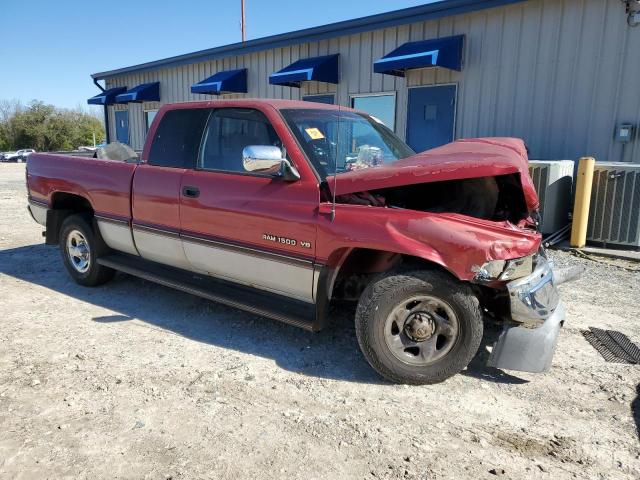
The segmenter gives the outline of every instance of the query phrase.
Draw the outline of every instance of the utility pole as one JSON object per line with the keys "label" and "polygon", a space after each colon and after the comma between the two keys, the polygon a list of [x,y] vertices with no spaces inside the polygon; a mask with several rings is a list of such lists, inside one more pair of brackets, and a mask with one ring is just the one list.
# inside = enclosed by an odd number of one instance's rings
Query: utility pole
{"label": "utility pole", "polygon": [[245,0],[241,0],[241,28],[242,42],[244,43],[246,39],[245,20]]}

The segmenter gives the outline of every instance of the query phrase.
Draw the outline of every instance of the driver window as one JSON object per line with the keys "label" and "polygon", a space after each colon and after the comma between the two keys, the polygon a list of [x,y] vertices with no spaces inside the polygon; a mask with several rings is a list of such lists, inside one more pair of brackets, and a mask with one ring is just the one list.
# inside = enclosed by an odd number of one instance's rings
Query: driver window
{"label": "driver window", "polygon": [[199,162],[200,169],[245,173],[242,161],[242,154],[244,147],[252,145],[265,145],[283,147],[275,131],[263,113],[255,109],[243,108],[222,108],[214,111],[210,118],[205,131]]}

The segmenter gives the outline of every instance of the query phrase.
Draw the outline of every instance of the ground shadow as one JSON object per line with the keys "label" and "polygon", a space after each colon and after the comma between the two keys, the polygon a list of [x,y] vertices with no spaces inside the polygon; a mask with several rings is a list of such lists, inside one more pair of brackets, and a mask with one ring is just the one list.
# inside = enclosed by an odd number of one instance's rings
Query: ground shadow
{"label": "ground shadow", "polygon": [[[133,277],[119,274],[113,281],[99,288],[88,288],[77,285],[70,279],[61,262],[56,248],[38,244],[0,251],[0,273],[20,279],[110,310],[115,313],[91,318],[95,322],[109,328],[109,324],[138,320],[193,340],[272,359],[282,368],[310,376],[364,383],[383,384],[387,383],[374,372],[361,355],[355,334],[353,322],[353,308],[331,308],[331,327],[316,334],[218,304]],[[515,378],[498,370],[485,367],[481,352],[464,373],[475,378],[497,382],[518,383]],[[493,341],[485,335],[487,343]]]}
{"label": "ground shadow", "polygon": [[523,379],[505,372],[497,368],[487,366],[487,362],[490,354],[487,347],[493,346],[500,334],[501,328],[489,319],[486,319],[483,337],[478,352],[467,368],[462,374],[468,376],[496,383],[519,384],[528,383],[528,380]]}

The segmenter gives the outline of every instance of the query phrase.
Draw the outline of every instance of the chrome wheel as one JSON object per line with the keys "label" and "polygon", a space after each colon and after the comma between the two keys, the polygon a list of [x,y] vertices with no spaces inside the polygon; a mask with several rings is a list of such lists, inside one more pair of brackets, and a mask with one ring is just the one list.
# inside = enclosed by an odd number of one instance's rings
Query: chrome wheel
{"label": "chrome wheel", "polygon": [[77,272],[82,273],[86,273],[90,267],[90,249],[85,237],[81,231],[73,229],[67,236],[66,245],[67,253],[70,263]]}
{"label": "chrome wheel", "polygon": [[403,362],[411,365],[424,366],[432,364],[446,355],[453,347],[458,337],[459,331],[459,324],[458,319],[450,305],[439,298],[427,295],[417,295],[402,302],[393,309],[386,319],[384,334],[386,345],[394,356]]}

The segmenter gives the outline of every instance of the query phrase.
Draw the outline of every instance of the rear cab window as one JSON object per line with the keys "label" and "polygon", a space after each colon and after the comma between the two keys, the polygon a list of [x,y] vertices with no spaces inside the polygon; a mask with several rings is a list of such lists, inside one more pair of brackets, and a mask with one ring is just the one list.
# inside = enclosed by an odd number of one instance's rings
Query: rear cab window
{"label": "rear cab window", "polygon": [[149,165],[166,167],[192,169],[196,167],[199,148],[206,123],[211,113],[211,109],[203,108],[199,109],[177,109],[167,111],[163,116],[154,134],[148,160]]}

